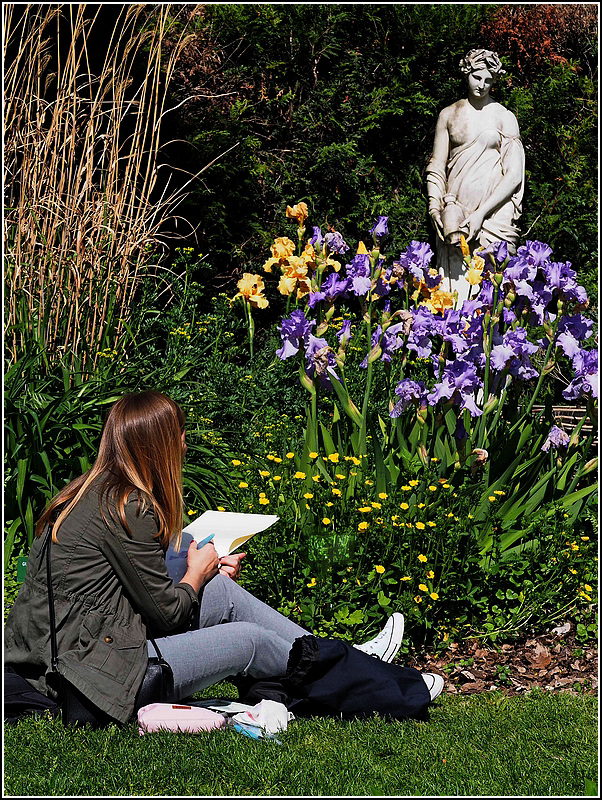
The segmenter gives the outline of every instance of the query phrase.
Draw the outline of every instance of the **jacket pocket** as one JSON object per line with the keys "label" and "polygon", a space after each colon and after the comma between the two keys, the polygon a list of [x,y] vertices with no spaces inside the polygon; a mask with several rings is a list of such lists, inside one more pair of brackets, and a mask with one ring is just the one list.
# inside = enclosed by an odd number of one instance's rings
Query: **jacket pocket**
{"label": "jacket pocket", "polygon": [[87,614],[83,621],[80,636],[81,660],[82,665],[103,673],[118,683],[123,684],[129,676],[133,667],[137,664],[144,641],[136,642],[128,631],[120,626],[116,625],[113,619],[108,619],[96,614]]}

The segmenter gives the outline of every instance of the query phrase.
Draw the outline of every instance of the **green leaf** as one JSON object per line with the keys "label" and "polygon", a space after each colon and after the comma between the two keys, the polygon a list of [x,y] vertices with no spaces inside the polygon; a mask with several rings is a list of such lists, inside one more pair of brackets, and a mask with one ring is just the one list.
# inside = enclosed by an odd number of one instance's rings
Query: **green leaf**
{"label": "green leaf", "polygon": [[377,598],[379,605],[384,607],[385,606],[389,605],[391,601],[389,597],[385,596],[384,591],[380,590],[377,596]]}

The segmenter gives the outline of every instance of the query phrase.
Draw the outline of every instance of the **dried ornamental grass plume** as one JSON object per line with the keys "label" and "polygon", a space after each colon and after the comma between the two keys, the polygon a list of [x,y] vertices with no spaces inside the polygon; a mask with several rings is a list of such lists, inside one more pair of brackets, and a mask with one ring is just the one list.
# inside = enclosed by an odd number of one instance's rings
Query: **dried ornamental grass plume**
{"label": "dried ornamental grass plume", "polygon": [[240,297],[247,301],[252,307],[265,308],[268,306],[268,299],[263,295],[264,287],[262,277],[256,274],[244,273],[242,278],[236,283],[239,291],[232,300],[233,301]]}

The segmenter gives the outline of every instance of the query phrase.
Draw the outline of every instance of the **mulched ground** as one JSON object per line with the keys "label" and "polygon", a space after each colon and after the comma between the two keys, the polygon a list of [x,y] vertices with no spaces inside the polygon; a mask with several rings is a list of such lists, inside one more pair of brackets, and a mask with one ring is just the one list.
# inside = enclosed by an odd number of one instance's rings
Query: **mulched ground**
{"label": "mulched ground", "polygon": [[576,638],[573,624],[567,622],[559,624],[548,633],[499,646],[485,645],[479,640],[468,640],[462,643],[452,643],[446,651],[440,654],[414,653],[404,659],[404,664],[425,671],[438,673],[446,679],[445,690],[449,693],[467,695],[501,689],[506,695],[518,695],[536,687],[549,691],[561,691],[577,694],[598,692],[598,649],[596,644],[581,644]]}

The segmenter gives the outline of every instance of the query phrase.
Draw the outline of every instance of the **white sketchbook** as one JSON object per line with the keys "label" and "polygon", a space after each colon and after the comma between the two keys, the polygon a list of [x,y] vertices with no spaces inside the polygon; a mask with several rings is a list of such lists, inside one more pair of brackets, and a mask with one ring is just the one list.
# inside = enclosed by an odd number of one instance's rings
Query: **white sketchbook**
{"label": "white sketchbook", "polygon": [[166,562],[169,575],[176,583],[181,580],[187,569],[187,553],[192,539],[200,543],[213,533],[212,541],[220,558],[228,555],[241,546],[253,536],[269,527],[280,518],[275,515],[254,514],[231,512],[223,512],[208,510],[182,530],[182,541],[178,553],[171,544],[166,554]]}

